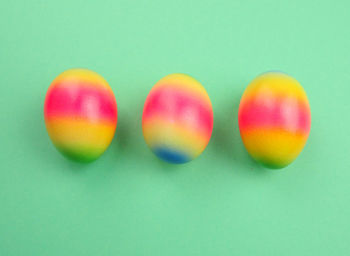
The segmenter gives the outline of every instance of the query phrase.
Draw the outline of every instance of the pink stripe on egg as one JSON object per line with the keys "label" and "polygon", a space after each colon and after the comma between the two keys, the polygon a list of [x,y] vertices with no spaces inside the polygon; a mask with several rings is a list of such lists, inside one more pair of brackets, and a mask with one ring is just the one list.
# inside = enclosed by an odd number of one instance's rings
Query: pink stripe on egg
{"label": "pink stripe on egg", "polygon": [[116,111],[117,106],[115,100],[114,95],[110,92],[99,87],[90,86],[86,86],[86,83],[76,83],[68,84],[65,83],[64,85],[60,84],[55,85],[48,91],[45,103],[45,118],[49,119],[49,118],[57,116],[70,116],[89,119],[98,121],[103,120],[105,121],[116,122],[117,118]]}
{"label": "pink stripe on egg", "polygon": [[200,130],[210,135],[213,127],[213,113],[210,106],[205,101],[196,99],[196,95],[192,95],[187,93],[181,92],[174,88],[162,87],[152,91],[146,101],[144,110],[143,119],[146,122],[154,117],[161,117],[171,122],[180,123],[187,127],[191,127],[193,129]]}
{"label": "pink stripe on egg", "polygon": [[310,129],[311,119],[308,105],[300,100],[292,97],[291,98],[281,97],[272,97],[267,99],[266,97],[257,98],[253,98],[243,101],[239,111],[239,125],[242,130],[255,127],[279,127],[294,132],[301,132],[308,133]]}

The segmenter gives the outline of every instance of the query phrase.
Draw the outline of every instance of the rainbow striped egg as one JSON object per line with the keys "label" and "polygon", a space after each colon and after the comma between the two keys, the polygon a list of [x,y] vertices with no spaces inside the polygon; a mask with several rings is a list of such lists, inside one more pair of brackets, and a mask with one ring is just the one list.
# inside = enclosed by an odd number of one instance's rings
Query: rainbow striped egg
{"label": "rainbow striped egg", "polygon": [[44,115],[47,131],[55,147],[64,155],[75,160],[87,162],[97,159],[107,148],[111,142],[114,135],[117,123],[117,104],[112,90],[106,81],[98,74],[92,71],[84,69],[71,69],[60,74],[51,84],[47,92],[44,107]]}
{"label": "rainbow striped egg", "polygon": [[302,150],[307,140],[310,131],[311,117],[309,104],[306,93],[301,85],[293,78],[283,73],[277,72],[269,72],[261,75],[254,79],[246,89],[241,99],[239,109],[238,117],[240,133],[244,144],[250,155],[257,161],[266,167],[275,169],[282,168],[290,164],[299,154]]}
{"label": "rainbow striped egg", "polygon": [[157,82],[151,90],[145,102],[142,120],[143,135],[147,144],[154,153],[160,158],[171,163],[185,163],[195,158],[200,155],[207,145],[210,139],[213,127],[213,114],[211,102],[207,93],[203,86],[196,79],[184,74],[170,74]]}

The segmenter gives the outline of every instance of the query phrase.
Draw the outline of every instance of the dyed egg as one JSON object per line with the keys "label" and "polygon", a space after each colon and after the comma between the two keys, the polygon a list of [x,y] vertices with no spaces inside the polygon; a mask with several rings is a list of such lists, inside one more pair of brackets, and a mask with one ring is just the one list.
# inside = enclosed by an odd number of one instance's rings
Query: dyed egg
{"label": "dyed egg", "polygon": [[157,82],[151,90],[145,102],[142,120],[143,135],[147,144],[154,153],[160,158],[168,162],[175,163],[185,163],[195,158],[200,155],[207,145],[210,139],[213,127],[213,114],[211,102],[207,93],[203,86],[196,79],[184,74],[170,74]]}
{"label": "dyed egg", "polygon": [[47,92],[44,107],[44,114],[47,131],[55,147],[64,155],[75,160],[87,162],[97,159],[107,148],[111,142],[114,135],[117,123],[117,104],[112,90],[106,81],[98,74],[92,71],[84,69],[71,69],[60,74],[51,84]]}
{"label": "dyed egg", "polygon": [[283,73],[275,72],[269,72],[261,75],[254,79],[246,89],[241,99],[239,109],[238,117],[240,133],[244,144],[250,155],[258,162],[267,167],[276,169],[285,167],[291,163],[299,154],[302,150],[307,140],[310,131],[311,117],[309,104],[306,93],[301,85],[293,78]]}

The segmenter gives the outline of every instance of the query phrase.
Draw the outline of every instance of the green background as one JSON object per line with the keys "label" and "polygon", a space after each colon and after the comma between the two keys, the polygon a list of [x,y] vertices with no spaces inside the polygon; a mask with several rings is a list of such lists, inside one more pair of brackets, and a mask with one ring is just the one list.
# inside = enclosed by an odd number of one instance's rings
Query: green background
{"label": "green background", "polygon": [[[1,127],[0,214],[0,255],[61,255],[153,255],[202,255],[255,255],[350,255],[350,139],[349,135],[350,89],[350,1],[338,1],[249,1],[191,1],[187,0],[167,1],[96,1],[41,1],[2,1],[0,11],[0,123]],[[298,79],[308,93],[312,114],[312,126],[308,143],[299,157],[293,164],[282,170],[267,170],[254,163],[244,149],[237,127],[237,111],[240,97],[248,83],[257,75],[268,70],[283,70]],[[60,72],[73,67],[89,68],[103,75],[114,90],[118,105],[119,119],[115,138],[106,153],[98,160],[90,164],[79,164],[63,158],[52,145],[46,132],[43,117],[43,104],[46,91],[51,82]],[[207,148],[199,158],[185,165],[172,165],[159,161],[147,147],[142,137],[141,118],[144,101],[153,84],[165,75],[176,72],[189,73],[205,86],[212,100],[215,120],[212,138]]]}

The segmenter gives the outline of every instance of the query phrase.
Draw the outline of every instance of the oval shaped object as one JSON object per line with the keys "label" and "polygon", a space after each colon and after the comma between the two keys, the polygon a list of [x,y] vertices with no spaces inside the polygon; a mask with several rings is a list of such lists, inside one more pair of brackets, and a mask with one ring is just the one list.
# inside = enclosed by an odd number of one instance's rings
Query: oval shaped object
{"label": "oval shaped object", "polygon": [[311,117],[309,104],[306,93],[298,81],[284,73],[278,72],[269,72],[261,75],[254,79],[246,89],[241,99],[239,107],[238,118],[240,132],[244,145],[251,156],[258,162],[266,167],[275,169],[282,168],[290,164],[299,154],[302,150],[306,142],[309,135],[311,123]]}
{"label": "oval shaped object", "polygon": [[87,162],[95,160],[107,149],[113,138],[117,124],[117,104],[112,90],[109,85],[102,76],[92,71],[85,69],[71,69],[62,73],[53,81],[48,90],[46,95],[44,107],[44,115],[47,131],[54,145],[61,153],[69,158],[80,161]]}
{"label": "oval shaped object", "polygon": [[147,144],[154,153],[160,158],[171,163],[185,163],[199,156],[206,147],[210,139],[213,127],[213,114],[211,102],[207,93],[203,86],[196,80],[190,76],[183,74],[170,74],[157,82],[151,90],[146,100],[144,107],[142,121],[143,134]]}

